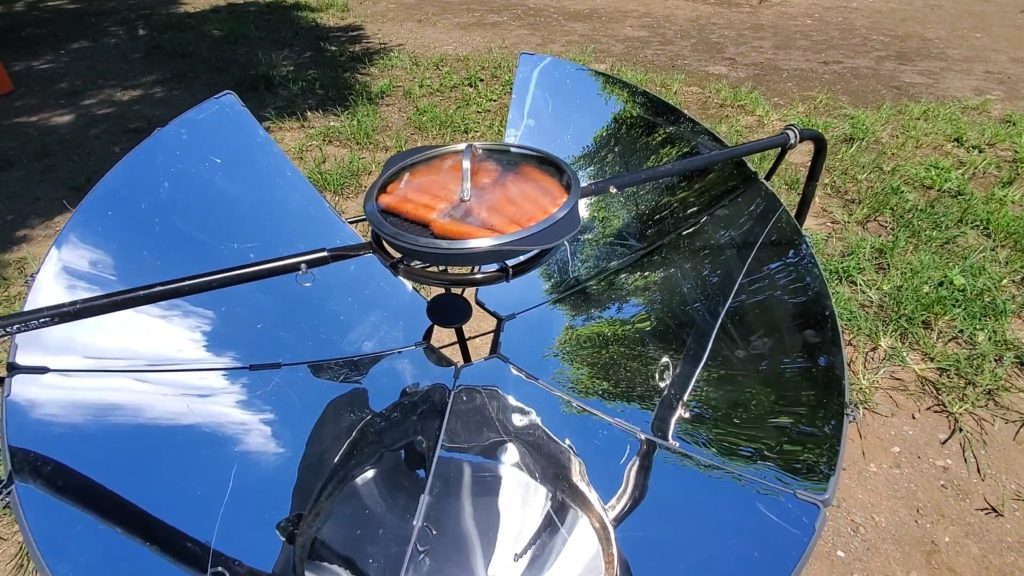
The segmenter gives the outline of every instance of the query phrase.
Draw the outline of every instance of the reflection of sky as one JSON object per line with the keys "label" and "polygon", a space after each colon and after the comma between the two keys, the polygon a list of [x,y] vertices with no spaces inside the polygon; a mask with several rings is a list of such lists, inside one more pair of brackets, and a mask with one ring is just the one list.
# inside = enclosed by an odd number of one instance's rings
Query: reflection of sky
{"label": "reflection of sky", "polygon": [[[87,263],[86,268],[104,267],[105,273],[89,275],[75,293],[91,286],[90,294],[122,289],[304,251],[358,242],[362,239],[340,219],[234,95],[226,94],[202,103],[144,141],[105,175],[79,206],[54,245],[67,260],[85,244],[103,260]],[[160,306],[146,316],[115,314],[106,319],[86,319],[79,324],[89,330],[57,326],[45,329],[50,339],[66,339],[66,357],[55,358],[50,350],[33,344],[31,335],[18,338],[20,363],[44,364],[33,357],[38,351],[64,368],[151,368],[171,359],[194,369],[202,361],[231,359],[240,364],[299,361],[338,357],[397,348],[419,341],[427,324],[423,299],[370,255],[314,270],[317,281],[310,287],[299,286],[292,274],[185,298],[191,306]],[[149,329],[159,314],[176,314],[183,309],[203,323],[204,348],[193,345],[194,327],[178,333],[178,341]],[[56,302],[63,293],[46,293],[48,278],[39,277],[29,297],[30,307]],[[97,351],[91,340],[99,333],[110,339],[118,331],[117,343],[106,343]],[[76,358],[71,339],[83,345]]]}
{"label": "reflection of sky", "polygon": [[[506,141],[537,147],[554,154],[567,161],[573,159],[592,142],[594,135],[610,121],[613,114],[623,108],[620,102],[605,95],[601,85],[588,70],[576,64],[548,56],[523,54],[520,58],[514,83],[505,137]],[[581,184],[588,183],[587,174],[580,174]]]}
{"label": "reflection of sky", "polygon": [[[184,419],[177,427],[154,421],[145,413],[132,420],[108,421],[99,414],[83,422],[73,418],[77,407],[67,404],[67,412],[56,421],[47,419],[36,402],[26,403],[19,399],[25,390],[50,387],[50,375],[15,375],[6,413],[10,443],[49,455],[90,476],[160,518],[199,539],[209,542],[223,504],[215,547],[254,566],[269,571],[282,545],[274,525],[288,514],[297,468],[313,426],[331,400],[355,387],[314,377],[306,365],[246,373],[244,379],[235,380],[233,373],[215,372],[224,382],[237,383],[241,392],[273,417],[264,423],[274,431],[269,439],[279,451],[271,454],[246,449],[237,437],[230,436],[216,419],[230,416],[213,412],[204,423]],[[65,562],[66,570],[55,569],[53,573],[110,573],[102,569],[90,570],[108,560],[110,549],[127,559],[125,566],[139,566],[137,573],[178,573],[151,569],[153,555],[140,545],[126,543],[123,537],[76,510],[21,484],[17,492],[34,538],[49,563]],[[371,408],[378,411],[393,403],[405,387],[414,384],[451,383],[453,370],[431,365],[421,349],[389,355],[374,366],[363,381]],[[191,390],[198,373],[171,373],[158,381],[171,389]],[[79,374],[74,384],[89,389],[101,388],[111,374]],[[194,396],[186,402],[193,407],[210,400]],[[125,378],[150,380],[150,374],[124,374]],[[122,406],[109,405],[110,411],[127,416]],[[153,401],[180,402],[172,397],[161,400],[154,396]],[[77,534],[73,543],[66,542],[68,533]]]}
{"label": "reflection of sky", "polygon": [[[273,417],[270,413],[250,407],[243,385],[228,378],[225,372],[193,372],[187,379],[172,373],[97,374],[49,373],[27,385],[18,386],[11,400],[26,407],[35,418],[70,423],[126,423],[145,422],[156,425],[202,425],[234,439],[239,450],[267,453],[281,452],[268,424]],[[76,365],[84,349],[94,358],[107,358],[128,362],[151,361],[156,363],[225,366],[235,363],[231,357],[210,352],[206,335],[212,325],[212,312],[183,302],[168,302],[94,318],[89,323],[65,325],[59,332],[43,330],[18,337],[18,346],[33,351],[31,361],[47,366]],[[27,305],[36,307],[82,298],[106,291],[116,274],[109,256],[71,237],[59,248],[54,247],[41,268]]]}

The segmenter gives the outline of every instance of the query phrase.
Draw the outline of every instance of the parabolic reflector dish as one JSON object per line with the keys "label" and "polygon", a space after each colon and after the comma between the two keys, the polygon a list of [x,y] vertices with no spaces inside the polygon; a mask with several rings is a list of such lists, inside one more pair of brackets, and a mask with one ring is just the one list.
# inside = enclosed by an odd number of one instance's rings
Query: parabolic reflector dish
{"label": "parabolic reflector dish", "polygon": [[[11,467],[15,511],[39,571],[50,574],[382,575],[417,574],[787,574],[799,571],[822,526],[836,483],[846,421],[846,374],[840,330],[822,273],[801,228],[766,183],[741,159],[607,193],[594,193],[594,182],[727,149],[721,139],[679,109],[622,80],[558,58],[523,53],[515,78],[505,138],[509,150],[543,150],[573,203],[566,237],[534,242],[506,263],[477,262],[473,313],[494,327],[489,348],[450,359],[431,342],[434,326],[464,331],[457,297],[428,304],[406,279],[424,263],[379,251],[398,235],[374,238],[376,248],[341,262],[26,332],[14,338],[4,404],[4,461]],[[76,210],[42,263],[25,304],[28,310],[278,256],[364,241],[321,197],[233,93],[226,92],[196,106],[145,140],[105,176]]]}

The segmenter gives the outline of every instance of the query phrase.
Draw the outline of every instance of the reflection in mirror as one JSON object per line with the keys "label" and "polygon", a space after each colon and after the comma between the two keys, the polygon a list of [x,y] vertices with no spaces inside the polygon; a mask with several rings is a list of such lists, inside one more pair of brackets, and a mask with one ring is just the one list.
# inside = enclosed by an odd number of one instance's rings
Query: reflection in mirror
{"label": "reflection in mirror", "polygon": [[[450,387],[455,370],[433,364],[420,346],[392,352],[275,369],[224,371],[15,374],[7,383],[11,392],[4,409],[8,443],[69,466],[163,522],[258,570],[269,572],[283,554],[278,523],[310,506],[310,496],[330,473],[333,461],[366,416],[395,414],[395,404],[419,391]],[[23,522],[31,528],[32,542],[53,573],[105,573],[112,554],[146,575],[180,573],[156,552],[131,539],[131,527],[120,526],[87,506],[104,506],[103,501],[87,502],[84,508],[33,486],[19,469],[14,469],[15,495]],[[407,513],[410,518],[425,480],[428,446],[418,457],[409,449],[395,462],[390,446],[381,446],[378,467],[395,465],[410,470],[408,479],[389,473],[370,483],[371,474],[359,474],[342,497],[349,507],[333,508],[321,532],[328,534],[343,515],[369,526],[369,515],[390,527]],[[393,555],[368,545],[360,563],[397,555],[399,564],[412,530],[407,527]],[[409,424],[423,425],[428,419],[398,415],[391,419],[399,431]],[[407,511],[394,492],[412,488]],[[326,558],[319,538],[309,552],[312,558]],[[69,531],[79,535],[71,542],[66,538]],[[211,541],[215,520],[219,528]],[[384,434],[373,438],[386,443]]]}
{"label": "reflection in mirror", "polygon": [[[844,426],[845,387],[840,336],[825,283],[807,242],[777,199],[743,161],[737,161],[708,171],[588,199],[581,207],[585,217],[580,231],[538,272],[513,284],[482,289],[478,299],[505,317],[501,353],[550,384],[578,397],[587,405],[648,431],[660,400],[669,393],[681,401],[674,421],[658,424],[690,450],[775,483],[830,498]],[[525,53],[516,76],[506,138],[550,150],[565,157],[586,182],[724,147],[722,142],[692,118],[658,98],[620,80],[556,58]],[[665,380],[663,358],[671,360],[671,386]]]}
{"label": "reflection in mirror", "polygon": [[[194,368],[223,368],[237,366],[238,362],[227,352],[212,352],[208,336],[214,322],[215,312],[181,301],[171,301],[98,317],[86,322],[76,322],[60,327],[59,331],[46,329],[21,335],[17,339],[19,353],[14,357],[23,364],[47,366],[53,369],[103,367],[111,369],[143,365],[171,367],[184,365]],[[115,262],[107,252],[87,244],[72,233],[66,235],[62,244],[52,248],[36,276],[27,306],[37,307],[84,298],[117,290]]]}
{"label": "reflection in mirror", "polygon": [[405,574],[530,575],[557,574],[575,575],[620,574],[618,552],[610,524],[600,500],[587,478],[586,467],[571,448],[549,433],[532,409],[492,387],[459,387],[453,394],[439,449],[429,481],[424,509],[408,555]]}
{"label": "reflection in mirror", "polygon": [[675,437],[691,450],[784,486],[824,494],[835,472],[842,435],[845,396],[839,334],[822,277],[794,223],[787,217],[771,218],[765,209],[775,198],[752,193],[735,198],[692,232],[675,236],[630,265],[506,322],[502,336],[502,353],[534,375],[575,396],[596,409],[650,431],[655,409],[666,390],[663,358],[671,359],[673,379],[690,378],[678,396],[690,417],[677,417]]}
{"label": "reflection in mirror", "polygon": [[[519,60],[505,140],[531,145],[554,153],[565,159],[579,174],[584,183],[677,160],[724,147],[722,142],[703,126],[673,106],[651,94],[614,77],[557,58],[525,54]],[[526,309],[635,258],[640,253],[699,223],[714,209],[736,195],[760,187],[756,176],[743,161],[734,161],[709,170],[585,199],[579,204],[583,223],[579,230],[538,274],[544,283],[524,287],[525,281],[485,288],[479,298],[494,311],[506,315]]]}
{"label": "reflection in mirror", "polygon": [[[143,141],[107,173],[80,204],[56,240],[29,292],[25,307],[34,308],[265,259],[360,241],[359,236],[335,213],[233,93],[223,93],[195,106]],[[102,369],[207,368],[310,360],[376,352],[415,344],[426,326],[422,297],[369,256],[318,269],[315,282],[286,276],[189,297],[181,300],[48,328],[16,337],[14,360],[24,365],[64,369]]]}
{"label": "reflection in mirror", "polygon": [[449,389],[442,384],[404,389],[395,402],[378,412],[370,408],[366,389],[356,388],[329,403],[310,434],[299,468],[290,516],[277,525],[285,543],[275,568],[275,574],[329,573],[339,568],[353,574],[398,574],[401,570],[404,551],[413,534],[413,520],[427,483],[427,476],[433,472],[434,455],[449,399]]}
{"label": "reflection in mirror", "polygon": [[[698,573],[703,574],[792,573],[813,537],[822,511],[819,506],[768,484],[677,450],[597,413],[554,388],[525,376],[521,370],[497,358],[466,366],[460,371],[455,396],[461,391],[480,396],[488,393],[475,390],[498,389],[514,411],[523,414],[520,422],[543,427],[547,435],[572,451],[582,470],[575,478],[585,478],[609,513],[619,515],[614,538],[619,557],[618,574]],[[442,441],[442,450],[450,444],[460,446],[456,451],[507,456],[512,451],[504,447],[515,443],[520,467],[529,452],[520,448],[524,428],[509,428],[492,442],[466,446],[450,438],[447,426]],[[488,419],[499,420],[498,410],[477,410]],[[552,473],[533,473],[531,478],[550,478]],[[544,459],[534,459],[524,466],[540,466]],[[475,423],[472,413],[458,421]]]}

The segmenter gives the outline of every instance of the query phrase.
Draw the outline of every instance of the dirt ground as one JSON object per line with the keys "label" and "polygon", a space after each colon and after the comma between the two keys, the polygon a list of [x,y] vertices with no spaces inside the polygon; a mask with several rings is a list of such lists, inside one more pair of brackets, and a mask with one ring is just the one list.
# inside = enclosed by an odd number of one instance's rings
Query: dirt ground
{"label": "dirt ground", "polygon": [[392,45],[458,51],[500,44],[520,51],[568,51],[591,45],[597,56],[621,62],[637,62],[690,73],[706,74],[750,83],[783,100],[825,87],[856,103],[924,96],[993,96],[1015,105],[1024,101],[1024,2],[1017,0],[958,1],[954,0],[635,0],[527,0],[502,4],[459,0],[354,0],[355,15],[371,33]]}
{"label": "dirt ground", "polygon": [[[854,103],[919,97],[990,96],[1008,107],[1024,106],[1024,0],[965,2],[961,0],[718,0],[688,1],[532,0],[500,4],[451,0],[353,0],[353,25],[313,27],[277,16],[285,39],[344,34],[355,45],[370,39],[392,47],[457,51],[478,49],[496,42],[506,49],[565,52],[589,46],[598,60],[645,65],[750,83],[784,101],[825,88]],[[140,57],[133,39],[142,33],[132,11],[176,11],[209,1],[138,0],[48,1],[0,2],[0,55],[20,90],[0,103],[0,255],[38,258],[89,186],[144,135],[211,91],[207,79],[247,64],[228,46],[220,63],[189,63],[189,69]],[[881,397],[877,415],[869,413],[850,430],[837,499],[805,574],[1024,574],[1024,434],[1006,426],[992,431],[981,455],[984,475],[965,464],[956,441],[942,445],[949,429],[945,419],[903,396]],[[0,539],[6,544],[11,526],[0,525]],[[0,544],[0,553],[15,548]]]}

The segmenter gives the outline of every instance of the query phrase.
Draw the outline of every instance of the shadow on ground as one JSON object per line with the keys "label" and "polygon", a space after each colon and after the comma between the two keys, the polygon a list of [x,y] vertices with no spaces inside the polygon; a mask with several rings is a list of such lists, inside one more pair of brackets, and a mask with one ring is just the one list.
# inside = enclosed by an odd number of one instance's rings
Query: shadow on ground
{"label": "shadow on ground", "polygon": [[344,109],[361,88],[360,72],[383,51],[360,27],[331,15],[329,2],[311,5],[284,1],[268,2],[249,1],[210,7],[209,3],[172,0],[1,0],[0,5],[0,58],[14,81],[17,92],[0,99],[0,254],[33,241],[33,229],[74,207],[108,169],[151,132],[195,104],[223,90],[235,90],[258,118],[293,117],[312,110]]}

